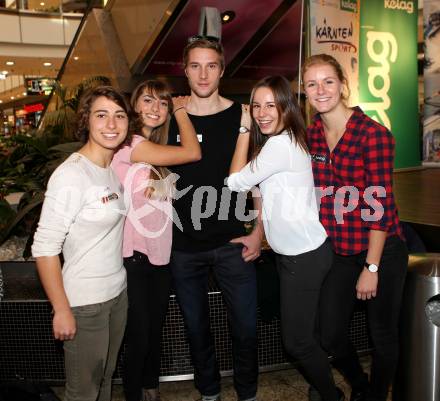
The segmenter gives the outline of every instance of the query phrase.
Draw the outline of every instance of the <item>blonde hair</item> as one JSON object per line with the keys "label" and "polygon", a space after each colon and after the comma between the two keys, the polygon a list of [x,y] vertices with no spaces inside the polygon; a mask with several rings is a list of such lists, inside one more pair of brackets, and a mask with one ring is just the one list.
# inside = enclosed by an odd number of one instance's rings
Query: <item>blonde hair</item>
{"label": "blonde hair", "polygon": [[301,72],[301,78],[303,86],[304,84],[304,76],[307,71],[313,66],[318,65],[327,65],[331,66],[334,70],[338,78],[341,82],[343,84],[344,90],[341,94],[341,99],[346,105],[350,96],[350,91],[346,74],[343,68],[339,62],[333,57],[325,53],[311,56],[306,59],[303,64]]}

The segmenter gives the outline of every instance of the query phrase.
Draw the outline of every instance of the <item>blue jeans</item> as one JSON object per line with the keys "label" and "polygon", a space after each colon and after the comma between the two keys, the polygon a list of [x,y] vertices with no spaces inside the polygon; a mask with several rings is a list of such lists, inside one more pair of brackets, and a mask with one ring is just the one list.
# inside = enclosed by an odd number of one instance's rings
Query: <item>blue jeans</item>
{"label": "blue jeans", "polygon": [[179,251],[172,251],[170,267],[175,286],[176,293],[186,325],[194,370],[194,377],[195,385],[202,395],[214,395],[220,393],[220,376],[216,358],[213,338],[211,334],[209,321],[208,288],[208,273],[211,265],[221,290],[228,314],[229,321],[232,333],[234,376],[234,386],[239,398],[243,400],[256,396],[258,371],[257,348],[256,313],[257,308],[256,295],[256,273],[252,262],[244,262],[241,255],[242,249],[241,244],[228,243],[220,247],[207,251],[190,253]]}

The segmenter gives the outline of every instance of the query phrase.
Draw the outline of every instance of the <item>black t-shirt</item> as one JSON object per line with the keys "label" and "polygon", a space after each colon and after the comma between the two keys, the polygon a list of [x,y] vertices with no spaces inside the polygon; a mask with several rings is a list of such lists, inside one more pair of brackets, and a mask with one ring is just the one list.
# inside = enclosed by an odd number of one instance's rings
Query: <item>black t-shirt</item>
{"label": "black t-shirt", "polygon": [[[173,227],[173,249],[185,251],[203,251],[213,249],[225,244],[233,238],[244,235],[245,231],[243,222],[235,216],[244,214],[245,194],[240,194],[237,207],[237,194],[230,191],[225,184],[225,179],[229,174],[229,169],[239,131],[241,116],[241,105],[234,102],[230,107],[218,113],[205,116],[189,115],[199,139],[202,151],[202,159],[197,162],[172,167],[172,171],[180,176],[176,184],[178,192],[189,190],[180,199],[176,199],[173,204],[183,228],[183,233],[175,223]],[[178,145],[180,140],[176,121],[173,117],[170,124],[168,144],[173,145]]]}

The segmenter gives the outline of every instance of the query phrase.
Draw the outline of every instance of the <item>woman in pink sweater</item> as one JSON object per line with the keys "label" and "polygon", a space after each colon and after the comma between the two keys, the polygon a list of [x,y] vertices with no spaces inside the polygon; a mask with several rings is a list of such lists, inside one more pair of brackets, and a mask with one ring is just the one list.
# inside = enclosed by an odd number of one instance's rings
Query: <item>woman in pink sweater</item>
{"label": "woman in pink sweater", "polygon": [[[164,167],[201,160],[201,151],[196,134],[185,110],[187,99],[183,97],[171,98],[170,92],[162,82],[155,80],[150,80],[140,84],[134,91],[131,100],[132,106],[139,115],[142,128],[138,135],[134,135],[130,144],[122,148],[115,154],[112,165],[124,188],[124,195],[128,210],[124,231],[123,249],[124,263],[127,273],[127,283],[129,306],[126,336],[126,353],[124,371],[124,388],[127,401],[160,401],[158,388],[159,382],[161,333],[167,309],[170,289],[170,277],[167,265],[169,262],[172,238],[172,211],[171,200],[174,187],[172,174]],[[174,114],[180,130],[180,146],[167,146],[168,134],[168,127],[171,114]]]}

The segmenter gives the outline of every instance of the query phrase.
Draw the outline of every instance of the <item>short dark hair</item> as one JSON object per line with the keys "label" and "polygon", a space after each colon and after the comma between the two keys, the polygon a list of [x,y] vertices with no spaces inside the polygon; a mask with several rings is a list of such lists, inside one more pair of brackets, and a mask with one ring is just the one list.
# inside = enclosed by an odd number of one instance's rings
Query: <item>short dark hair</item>
{"label": "short dark hair", "polygon": [[183,54],[183,58],[184,68],[186,68],[188,63],[189,55],[190,51],[196,48],[211,49],[215,51],[219,56],[221,69],[223,70],[225,66],[224,50],[222,44],[218,41],[210,39],[206,37],[202,37],[194,40],[188,42],[188,43],[184,49]]}
{"label": "short dark hair", "polygon": [[111,86],[98,86],[88,91],[81,97],[77,113],[77,123],[76,136],[82,143],[86,143],[89,138],[89,119],[92,105],[97,98],[104,97],[112,101],[122,108],[127,115],[129,120],[129,127],[126,140],[123,142],[128,144],[131,140],[131,134],[133,129],[132,125],[133,121],[133,113],[130,104],[124,95]]}

